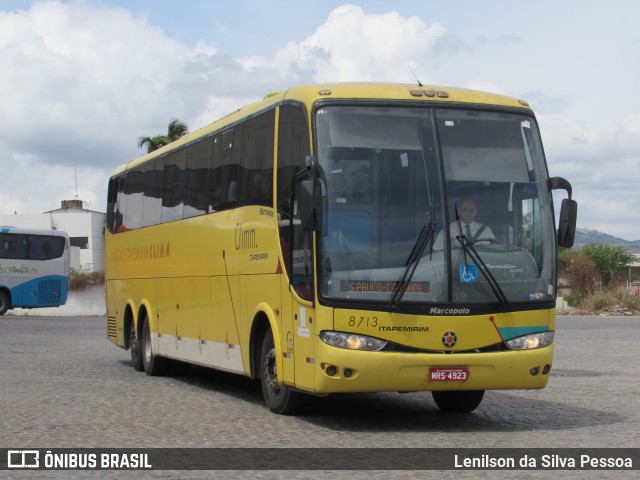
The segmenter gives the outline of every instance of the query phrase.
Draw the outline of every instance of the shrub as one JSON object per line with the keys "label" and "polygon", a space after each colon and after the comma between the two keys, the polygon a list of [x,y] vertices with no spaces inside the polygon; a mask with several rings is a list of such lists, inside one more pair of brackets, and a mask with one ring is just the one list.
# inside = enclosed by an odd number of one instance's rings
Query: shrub
{"label": "shrub", "polygon": [[607,289],[582,296],[571,294],[565,298],[569,305],[584,312],[600,313],[604,312],[621,313],[627,314],[640,312],[640,298],[630,294],[626,288],[618,289]]}
{"label": "shrub", "polygon": [[600,312],[609,309],[613,307],[618,303],[616,298],[607,292],[599,291],[589,295],[582,298],[579,304],[581,309],[593,312]]}
{"label": "shrub", "polygon": [[581,298],[580,296],[575,293],[572,292],[565,296],[564,298],[567,303],[570,307],[577,308],[579,305]]}
{"label": "shrub", "polygon": [[82,268],[79,270],[72,269],[69,276],[68,289],[72,291],[82,290],[88,286],[99,285],[104,284],[105,279],[104,272],[100,271],[89,271]]}
{"label": "shrub", "polygon": [[573,292],[578,299],[589,295],[595,290],[595,279],[597,272],[592,261],[579,252],[572,255],[568,258],[566,270],[566,276],[571,286]]}

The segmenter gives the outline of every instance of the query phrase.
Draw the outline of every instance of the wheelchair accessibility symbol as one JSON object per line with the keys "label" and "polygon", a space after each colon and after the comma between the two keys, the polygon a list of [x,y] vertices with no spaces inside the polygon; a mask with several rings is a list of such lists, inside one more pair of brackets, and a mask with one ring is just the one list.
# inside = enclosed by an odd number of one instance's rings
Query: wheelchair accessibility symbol
{"label": "wheelchair accessibility symbol", "polygon": [[460,283],[477,283],[477,266],[474,264],[463,264],[459,266],[460,276]]}

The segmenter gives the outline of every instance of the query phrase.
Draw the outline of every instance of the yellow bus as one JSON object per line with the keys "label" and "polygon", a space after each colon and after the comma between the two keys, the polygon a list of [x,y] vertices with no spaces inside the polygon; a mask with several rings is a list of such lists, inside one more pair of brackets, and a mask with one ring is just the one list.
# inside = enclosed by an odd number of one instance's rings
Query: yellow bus
{"label": "yellow bus", "polygon": [[[566,179],[549,177],[535,115],[525,101],[463,89],[396,84],[346,83],[302,86],[275,93],[169,145],[117,168],[109,181],[106,244],[107,336],[117,346],[130,350],[134,367],[151,375],[163,374],[174,360],[259,378],[268,409],[281,414],[294,413],[310,394],[387,391],[431,391],[437,407],[445,411],[470,412],[480,404],[486,389],[543,389],[551,372],[555,320],[557,244],[572,245],[577,207]],[[551,190],[566,189],[556,229]]]}

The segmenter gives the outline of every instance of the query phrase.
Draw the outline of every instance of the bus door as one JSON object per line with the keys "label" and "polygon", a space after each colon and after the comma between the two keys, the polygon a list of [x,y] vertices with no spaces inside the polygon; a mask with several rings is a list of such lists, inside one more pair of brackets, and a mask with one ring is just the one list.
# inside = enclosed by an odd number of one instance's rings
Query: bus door
{"label": "bus door", "polygon": [[[313,237],[312,232],[303,230],[297,200],[294,200],[293,211],[293,219],[280,220],[280,232],[283,255],[288,275],[288,280],[283,275],[282,318],[281,344],[283,351],[283,377],[286,383],[294,383],[301,388],[313,388],[314,382],[314,366],[315,362],[313,338],[315,314],[313,302],[314,290],[314,268]],[[296,199],[298,195],[299,182],[296,187]]]}

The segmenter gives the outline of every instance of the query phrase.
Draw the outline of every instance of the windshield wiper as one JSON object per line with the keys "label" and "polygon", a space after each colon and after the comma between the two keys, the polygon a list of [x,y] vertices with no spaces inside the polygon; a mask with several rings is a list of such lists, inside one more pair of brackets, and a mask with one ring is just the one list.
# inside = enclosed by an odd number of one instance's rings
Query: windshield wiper
{"label": "windshield wiper", "polygon": [[509,302],[498,282],[490,271],[487,266],[473,246],[473,242],[463,234],[459,220],[458,222],[460,233],[456,238],[462,247],[466,272],[470,271],[469,270],[467,257],[467,253],[478,266],[481,272],[501,305],[503,311],[508,311],[509,307]]}
{"label": "windshield wiper", "polygon": [[431,222],[423,227],[405,264],[405,268],[403,274],[400,278],[389,301],[389,307],[395,307],[400,303],[409,285],[422,256],[428,244],[433,245],[433,241],[435,228],[435,224]]}

